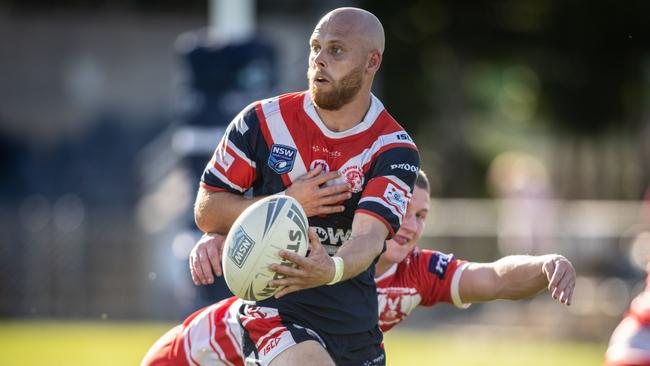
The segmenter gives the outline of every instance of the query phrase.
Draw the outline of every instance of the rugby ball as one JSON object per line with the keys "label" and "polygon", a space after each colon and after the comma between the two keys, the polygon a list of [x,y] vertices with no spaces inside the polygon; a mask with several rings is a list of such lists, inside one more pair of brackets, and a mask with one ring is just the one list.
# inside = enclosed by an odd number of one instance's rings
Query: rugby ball
{"label": "rugby ball", "polygon": [[268,269],[271,264],[276,263],[295,267],[294,263],[281,258],[278,253],[282,249],[291,251],[305,257],[308,247],[308,238],[307,234],[308,222],[306,214],[298,201],[288,196],[270,196],[256,202],[241,213],[230,229],[225,241],[222,262],[223,275],[228,286],[232,293],[241,299],[257,301],[272,297],[280,288],[267,287],[268,282],[273,279],[280,279],[284,276]]}

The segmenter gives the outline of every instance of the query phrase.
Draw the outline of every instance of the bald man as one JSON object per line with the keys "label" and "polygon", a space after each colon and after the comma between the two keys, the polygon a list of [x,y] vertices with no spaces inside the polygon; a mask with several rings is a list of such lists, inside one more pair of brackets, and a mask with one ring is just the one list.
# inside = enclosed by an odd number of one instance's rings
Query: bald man
{"label": "bald man", "polygon": [[373,277],[375,263],[385,243],[400,228],[419,168],[419,156],[413,141],[371,92],[373,80],[381,64],[384,47],[384,34],[381,22],[372,14],[359,8],[339,8],[328,13],[317,24],[309,40],[308,90],[284,95],[252,103],[232,121],[203,174],[195,205],[195,217],[198,227],[207,234],[197,244],[190,255],[190,266],[195,284],[209,284],[220,274],[221,249],[211,237],[211,233],[225,234],[242,211],[261,197],[276,194],[291,195],[302,204],[309,218],[310,232],[308,240],[310,250],[307,257],[300,257],[292,252],[280,251],[281,257],[298,265],[298,269],[280,265],[270,266],[278,274],[267,285],[282,288],[273,298],[244,305],[239,309],[239,321],[243,327],[242,351],[248,362],[264,365],[383,365],[385,361],[378,322],[376,289]]}

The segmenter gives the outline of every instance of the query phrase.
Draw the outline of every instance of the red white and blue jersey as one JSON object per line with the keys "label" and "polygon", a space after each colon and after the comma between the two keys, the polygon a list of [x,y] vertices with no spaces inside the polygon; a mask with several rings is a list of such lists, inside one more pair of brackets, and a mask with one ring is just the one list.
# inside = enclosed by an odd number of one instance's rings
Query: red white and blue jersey
{"label": "red white and blue jersey", "polygon": [[[202,188],[241,194],[251,189],[253,196],[274,194],[285,190],[299,177],[320,165],[324,171],[340,171],[341,177],[331,184],[350,183],[353,198],[344,202],[345,211],[339,214],[311,217],[308,222],[316,231],[331,256],[350,237],[353,217],[358,212],[374,216],[386,225],[390,237],[400,228],[419,168],[419,156],[414,143],[401,126],[391,117],[377,98],[372,96],[371,105],[363,121],[351,129],[341,132],[334,132],[328,129],[319,117],[308,92],[288,94],[254,103],[247,107],[232,121],[202,176]],[[377,313],[369,310],[377,307],[373,266],[354,278],[331,286],[323,286],[290,294],[280,299],[273,298],[259,302],[260,306],[277,308],[282,316],[309,327],[334,334],[356,333],[370,329],[377,325]]]}
{"label": "red white and blue jersey", "polygon": [[467,308],[470,304],[463,304],[459,295],[459,284],[462,273],[468,264],[465,260],[455,259],[453,255],[430,250],[421,250],[416,247],[402,262],[394,265],[385,273],[376,279],[379,308],[379,324],[382,331],[386,332],[403,320],[418,306],[431,306],[439,302],[452,303],[459,308]]}

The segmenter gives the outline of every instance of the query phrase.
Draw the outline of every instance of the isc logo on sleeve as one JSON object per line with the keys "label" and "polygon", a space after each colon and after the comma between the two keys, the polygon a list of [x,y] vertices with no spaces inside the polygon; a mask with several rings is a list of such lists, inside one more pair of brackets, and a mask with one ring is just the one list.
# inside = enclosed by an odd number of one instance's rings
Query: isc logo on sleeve
{"label": "isc logo on sleeve", "polygon": [[269,167],[274,170],[278,174],[283,174],[288,172],[292,170],[294,162],[296,157],[297,151],[296,149],[291,147],[279,144],[273,144],[271,147],[270,156],[269,154],[268,163]]}

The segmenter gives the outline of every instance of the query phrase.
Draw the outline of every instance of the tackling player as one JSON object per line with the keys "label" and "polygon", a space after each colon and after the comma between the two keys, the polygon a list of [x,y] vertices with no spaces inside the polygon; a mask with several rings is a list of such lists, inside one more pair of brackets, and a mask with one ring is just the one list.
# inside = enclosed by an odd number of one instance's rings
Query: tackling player
{"label": "tackling player", "polygon": [[[431,306],[440,302],[453,303],[463,309],[473,302],[481,302],[499,299],[522,299],[533,295],[546,288],[559,302],[570,305],[576,276],[574,268],[568,260],[559,255],[529,256],[509,256],[492,263],[479,263],[467,262],[436,251],[418,249],[416,244],[422,234],[429,209],[429,184],[425,175],[419,171],[412,197],[401,227],[393,239],[387,242],[387,251],[379,258],[376,275],[379,321],[382,331],[386,332],[403,320],[416,306]],[[242,330],[236,318],[243,301],[233,297],[198,311],[160,338],[149,351],[142,366],[189,365],[244,365],[240,340]],[[223,237],[214,236],[211,241],[222,241]],[[196,282],[202,282],[203,278],[197,278]]]}
{"label": "tackling player", "polygon": [[650,261],[646,268],[648,274],[645,291],[641,292],[632,302],[629,310],[625,317],[613,332],[606,355],[606,366],[650,366]]}
{"label": "tackling player", "polygon": [[[302,257],[282,250],[279,255],[298,264],[300,269],[287,272],[285,266],[271,268],[286,274],[286,278],[270,281],[269,286],[284,287],[275,297],[244,306],[239,314],[244,333],[242,349],[248,360],[262,364],[357,365],[385,365],[381,332],[378,326],[376,287],[373,278],[374,264],[383,249],[384,241],[398,230],[406,210],[419,165],[419,156],[413,141],[371,92],[374,77],[380,66],[384,49],[384,33],[382,25],[372,13],[356,8],[338,8],[326,14],[315,27],[309,42],[308,91],[287,94],[251,104],[232,121],[204,173],[195,206],[195,216],[198,227],[205,233],[226,233],[242,211],[260,197],[284,192],[301,203],[320,239],[310,230],[310,255]],[[219,266],[220,248],[205,244],[206,250],[197,249],[198,255],[208,256],[213,268]],[[252,188],[253,199],[244,196],[244,192]],[[327,184],[333,177],[336,184]],[[308,172],[306,179],[298,179]]]}

